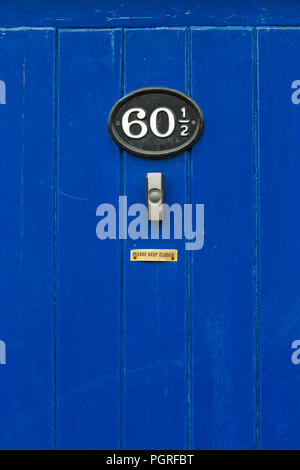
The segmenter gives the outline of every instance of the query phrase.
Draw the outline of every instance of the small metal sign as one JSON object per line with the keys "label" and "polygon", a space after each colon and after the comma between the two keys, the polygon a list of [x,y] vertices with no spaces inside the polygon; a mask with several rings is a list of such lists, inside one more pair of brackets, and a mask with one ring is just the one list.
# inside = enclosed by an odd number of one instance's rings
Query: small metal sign
{"label": "small metal sign", "polygon": [[177,261],[177,250],[173,249],[137,249],[131,250],[130,257],[130,261],[155,261],[164,262],[168,261],[175,262]]}
{"label": "small metal sign", "polygon": [[152,87],[137,90],[125,96],[114,105],[109,116],[108,126],[111,136],[118,145],[129,153],[146,158],[159,159],[169,157],[188,150],[198,139],[203,131],[204,123],[202,113],[199,107],[190,97],[179,91],[166,88]]}

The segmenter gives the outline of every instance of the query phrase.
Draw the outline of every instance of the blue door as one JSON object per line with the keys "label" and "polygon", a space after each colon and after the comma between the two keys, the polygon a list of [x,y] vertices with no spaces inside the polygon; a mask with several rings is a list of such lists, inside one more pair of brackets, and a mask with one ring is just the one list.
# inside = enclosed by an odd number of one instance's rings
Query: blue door
{"label": "blue door", "polygon": [[[177,21],[162,4],[155,10],[146,5],[142,16],[135,1],[96,11],[92,0],[78,10],[64,6],[41,11],[38,5],[17,15],[17,0],[10,12],[1,6],[4,22],[0,31],[0,134],[1,214],[0,377],[0,449],[298,449],[300,340],[299,297],[299,191],[297,180],[299,171],[300,31],[274,7],[272,15],[232,5],[235,16],[228,20],[226,7],[207,2],[200,16],[197,1],[190,1],[190,8],[178,5]],[[120,98],[137,89],[154,86],[172,88],[190,95],[202,109],[205,123],[204,133],[192,149],[172,158],[159,160],[143,159],[121,150],[110,138],[107,123],[111,108]],[[204,207],[203,244],[196,245],[188,250],[185,236],[120,237],[120,226],[131,222],[133,213],[120,211],[120,197],[126,197],[127,208],[145,203],[146,174],[157,171],[164,175],[166,203]],[[131,262],[130,253],[133,249],[176,249],[178,262]],[[101,203],[116,209],[115,235],[99,239],[96,232]]]}

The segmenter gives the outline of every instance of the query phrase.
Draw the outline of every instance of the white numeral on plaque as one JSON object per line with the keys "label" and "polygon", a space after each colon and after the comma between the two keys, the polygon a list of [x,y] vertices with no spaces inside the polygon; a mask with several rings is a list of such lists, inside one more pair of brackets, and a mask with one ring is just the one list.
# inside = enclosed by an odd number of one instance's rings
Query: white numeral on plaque
{"label": "white numeral on plaque", "polygon": [[[150,119],[150,126],[153,133],[158,137],[164,138],[167,137],[173,133],[175,126],[175,120],[173,112],[168,108],[164,107],[162,107],[155,109],[152,113]],[[159,132],[157,128],[157,116],[159,112],[164,112],[167,114],[169,123],[168,130],[164,133]]]}
{"label": "white numeral on plaque", "polygon": [[[144,119],[146,116],[146,112],[141,108],[131,108],[124,113],[122,120],[122,126],[125,133],[128,137],[136,139],[139,139],[143,137],[147,134],[148,130],[146,124],[140,119]],[[130,127],[135,124],[140,126],[140,132],[137,134],[132,134],[130,130]],[[130,115],[134,112],[137,112],[137,120],[132,120],[130,123],[129,120]]]}
{"label": "white numeral on plaque", "polygon": [[[147,135],[148,131],[147,124],[143,121],[146,117],[146,111],[141,108],[129,108],[124,114],[122,118],[122,127],[125,134],[129,137],[135,139],[140,139]],[[152,112],[150,116],[150,128],[153,134],[157,137],[161,138],[165,138],[169,136],[174,132],[175,126],[175,116],[172,110],[166,107],[159,107]],[[181,130],[180,135],[186,138],[189,134],[189,127],[190,119],[186,119],[186,107],[181,108],[182,118],[178,120]],[[166,113],[168,120],[168,127],[165,133],[160,132],[157,126],[157,118],[159,113]],[[131,128],[134,124],[139,126],[139,132],[134,134],[132,133]],[[136,116],[138,118],[131,121],[128,120],[133,113],[137,113]]]}
{"label": "white numeral on plaque", "polygon": [[188,136],[188,126],[186,125],[181,125],[181,134],[179,135],[184,136]]}

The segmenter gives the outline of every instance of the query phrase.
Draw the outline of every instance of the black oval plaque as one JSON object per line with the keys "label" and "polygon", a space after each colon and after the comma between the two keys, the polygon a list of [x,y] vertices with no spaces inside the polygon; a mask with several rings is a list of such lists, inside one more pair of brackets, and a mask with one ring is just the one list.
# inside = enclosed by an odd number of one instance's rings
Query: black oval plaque
{"label": "black oval plaque", "polygon": [[115,104],[110,113],[108,124],[110,133],[115,142],[129,153],[146,158],[164,158],[178,154],[190,148],[199,138],[203,130],[204,122],[201,110],[192,99],[183,93],[172,89],[156,87],[150,87],[137,90],[123,97]]}

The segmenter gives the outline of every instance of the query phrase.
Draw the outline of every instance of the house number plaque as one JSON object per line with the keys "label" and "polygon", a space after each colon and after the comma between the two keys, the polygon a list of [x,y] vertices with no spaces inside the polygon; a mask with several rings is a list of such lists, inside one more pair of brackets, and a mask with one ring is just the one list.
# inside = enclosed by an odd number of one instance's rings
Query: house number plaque
{"label": "house number plaque", "polygon": [[194,143],[198,140],[203,130],[204,124],[202,113],[199,107],[190,97],[179,91],[167,88],[151,87],[137,90],[125,96],[116,103],[110,112],[108,125],[110,134],[115,142],[123,149],[130,153],[144,158],[159,159],[166,158],[183,152],[191,148]]}

